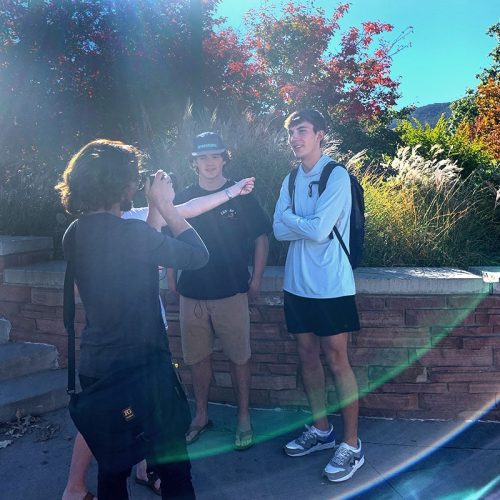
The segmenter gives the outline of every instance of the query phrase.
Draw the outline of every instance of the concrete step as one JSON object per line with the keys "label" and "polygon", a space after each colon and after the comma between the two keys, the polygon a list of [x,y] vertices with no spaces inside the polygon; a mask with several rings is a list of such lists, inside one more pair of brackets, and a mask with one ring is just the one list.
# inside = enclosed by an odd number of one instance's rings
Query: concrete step
{"label": "concrete step", "polygon": [[8,320],[4,318],[0,318],[0,345],[4,344],[8,342],[10,338],[11,324]]}
{"label": "concrete step", "polygon": [[0,345],[0,382],[25,376],[34,373],[58,368],[58,353],[56,347],[52,345],[40,343],[23,342],[13,343],[9,343],[11,342]]}
{"label": "concrete step", "polygon": [[7,422],[15,419],[17,415],[40,415],[66,406],[68,402],[68,397],[66,392],[67,382],[67,370],[47,370],[49,371],[39,372],[15,379],[0,382],[0,422]]}

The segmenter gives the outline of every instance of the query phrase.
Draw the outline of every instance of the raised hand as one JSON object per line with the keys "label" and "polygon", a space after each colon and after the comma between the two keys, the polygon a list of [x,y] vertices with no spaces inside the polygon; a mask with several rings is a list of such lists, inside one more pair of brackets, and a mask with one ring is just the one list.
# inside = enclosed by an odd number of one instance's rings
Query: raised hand
{"label": "raised hand", "polygon": [[158,206],[165,204],[172,204],[175,194],[170,177],[163,170],[157,170],[154,180],[147,191],[148,203]]}
{"label": "raised hand", "polygon": [[232,196],[246,195],[252,192],[254,188],[255,177],[248,177],[250,178],[245,178],[236,183],[232,187],[228,188]]}

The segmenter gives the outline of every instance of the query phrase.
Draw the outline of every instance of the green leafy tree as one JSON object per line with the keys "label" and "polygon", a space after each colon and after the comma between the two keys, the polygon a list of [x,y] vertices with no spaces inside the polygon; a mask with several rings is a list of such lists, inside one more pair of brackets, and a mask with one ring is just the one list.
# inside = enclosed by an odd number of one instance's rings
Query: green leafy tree
{"label": "green leafy tree", "polygon": [[490,27],[487,31],[487,35],[493,38],[496,38],[497,44],[489,55],[492,60],[492,65],[488,68],[484,69],[482,73],[478,75],[482,82],[483,83],[487,83],[491,79],[496,80],[500,73],[500,21]]}
{"label": "green leafy tree", "polygon": [[490,171],[494,166],[494,158],[484,147],[483,143],[477,139],[471,139],[469,129],[466,124],[462,124],[455,131],[451,131],[446,120],[443,115],[433,128],[427,124],[423,125],[416,120],[411,121],[407,120],[400,122],[396,130],[399,134],[404,144],[411,147],[419,146],[419,154],[428,159],[433,157],[437,145],[441,150],[438,154],[440,159],[448,158],[455,161],[462,169],[462,175],[467,176],[476,170]]}
{"label": "green leafy tree", "polygon": [[454,131],[464,122],[470,125],[473,125],[478,115],[478,111],[476,101],[476,90],[468,89],[465,96],[451,103],[450,108],[452,113],[449,119],[449,125],[452,131]]}
{"label": "green leafy tree", "polygon": [[[166,134],[181,118],[198,80],[206,73],[206,100],[212,106],[234,106],[241,100],[242,109],[248,105],[241,89],[250,89],[254,82],[236,63],[248,61],[248,53],[227,33],[217,31],[223,20],[214,16],[217,0],[204,0],[202,12],[202,38],[206,44],[207,56],[200,74],[193,72],[194,56],[190,49],[192,34],[191,6],[189,0],[168,0],[160,2],[149,0],[46,0],[40,1],[10,0],[0,4],[0,115],[2,157],[0,161],[0,185],[9,191],[9,196],[2,196],[0,232],[30,232],[48,230],[54,223],[50,213],[57,202],[52,187],[72,152],[90,139],[100,136],[119,138],[129,142],[138,142],[146,151],[157,133]],[[27,229],[29,221],[16,226],[11,214],[20,212],[21,207],[31,216],[33,229]]]}

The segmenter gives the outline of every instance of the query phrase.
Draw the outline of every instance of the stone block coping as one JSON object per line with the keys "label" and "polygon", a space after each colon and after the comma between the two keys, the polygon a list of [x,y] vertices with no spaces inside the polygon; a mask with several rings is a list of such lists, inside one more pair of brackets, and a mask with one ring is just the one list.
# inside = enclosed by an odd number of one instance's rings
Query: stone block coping
{"label": "stone block coping", "polygon": [[482,277],[461,269],[454,268],[408,267],[392,267],[390,268],[360,268],[355,271],[357,293],[410,295],[486,294],[490,293],[490,285],[484,282]]}
{"label": "stone block coping", "polygon": [[478,267],[477,266],[469,268],[469,271],[482,277],[485,282],[492,283],[496,283],[500,282],[500,266],[488,266]]}
{"label": "stone block coping", "polygon": [[[448,268],[389,267],[379,268],[361,268],[354,270],[357,294],[402,295],[420,295],[465,294],[490,293],[490,285],[484,283],[482,277],[462,269]],[[275,292],[282,290],[284,267],[270,266],[266,268],[261,291]]]}
{"label": "stone block coping", "polygon": [[53,239],[49,237],[19,236],[12,236],[0,235],[0,256],[4,256],[13,254],[30,252],[48,250],[53,250]]}
{"label": "stone block coping", "polygon": [[[486,283],[483,279],[483,271],[492,268],[473,268],[476,274],[461,269],[447,268],[391,267],[393,268],[360,268],[355,271],[357,293],[366,294],[391,295],[430,295],[471,294],[489,294],[499,283]],[[4,269],[4,283],[9,284],[48,288],[63,288],[65,261],[47,261],[26,266]],[[265,271],[262,286],[262,292],[278,292],[282,291],[284,267],[278,266],[268,266]],[[162,289],[166,287],[162,282]]]}
{"label": "stone block coping", "polygon": [[58,288],[62,289],[64,285],[64,274],[66,266],[66,261],[46,261],[18,267],[8,268],[4,269],[4,283],[8,284],[23,285],[34,287],[51,288]]}

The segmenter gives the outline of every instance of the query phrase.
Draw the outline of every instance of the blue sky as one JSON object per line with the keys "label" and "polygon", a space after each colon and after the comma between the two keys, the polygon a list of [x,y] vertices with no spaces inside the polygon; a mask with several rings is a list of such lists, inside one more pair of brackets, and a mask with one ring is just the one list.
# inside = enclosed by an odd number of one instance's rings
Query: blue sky
{"label": "blue sky", "polygon": [[[438,102],[447,102],[463,96],[466,89],[477,85],[476,74],[489,65],[491,60],[488,56],[495,44],[494,39],[486,35],[487,28],[500,20],[500,1],[494,0],[352,0],[350,10],[341,23],[341,29],[353,26],[360,26],[360,22],[377,20],[394,25],[394,32],[388,36],[394,36],[409,26],[413,26],[413,32],[406,40],[413,45],[395,56],[392,68],[392,77],[400,77],[402,98],[397,102],[400,106],[409,104],[422,105]],[[222,0],[218,10],[219,14],[228,18],[228,24],[238,30],[243,30],[242,17],[251,8],[258,8],[262,0]],[[313,4],[323,7],[328,15],[332,12],[338,1],[318,0]],[[280,5],[280,0],[274,2]]]}

